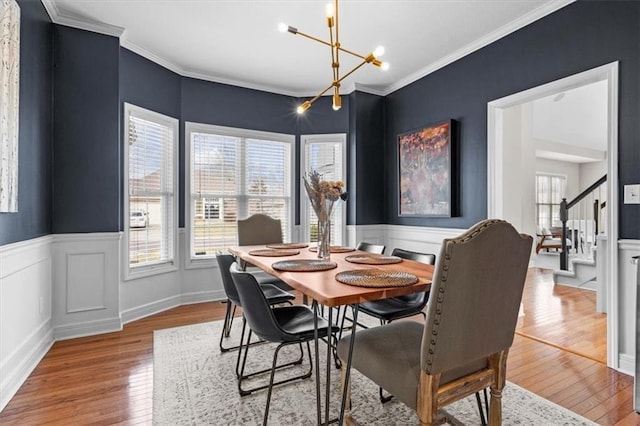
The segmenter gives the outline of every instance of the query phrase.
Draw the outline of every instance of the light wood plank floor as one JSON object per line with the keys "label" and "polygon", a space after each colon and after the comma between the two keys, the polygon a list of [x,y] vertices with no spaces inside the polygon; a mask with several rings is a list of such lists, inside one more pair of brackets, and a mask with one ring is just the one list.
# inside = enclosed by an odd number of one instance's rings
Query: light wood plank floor
{"label": "light wood plank floor", "polygon": [[[126,325],[121,332],[57,342],[30,376],[12,400],[0,414],[0,425],[70,425],[151,424],[152,410],[152,330],[222,319],[224,314],[224,304],[212,302],[179,307]],[[551,345],[540,342],[551,338],[537,327],[536,322],[552,316],[553,305],[559,310],[570,299],[572,291],[562,297],[560,303],[549,304],[539,293],[554,294],[548,288],[550,276],[542,270],[531,269],[528,277],[525,298],[525,320],[518,324],[538,340],[517,333],[508,361],[508,380],[603,425],[640,425],[640,415],[635,414],[632,407],[633,385],[632,378],[609,369],[602,363],[560,348],[560,344]],[[583,306],[558,315],[570,324],[581,315],[589,316],[594,307]],[[559,320],[557,335],[573,336],[576,331]]]}

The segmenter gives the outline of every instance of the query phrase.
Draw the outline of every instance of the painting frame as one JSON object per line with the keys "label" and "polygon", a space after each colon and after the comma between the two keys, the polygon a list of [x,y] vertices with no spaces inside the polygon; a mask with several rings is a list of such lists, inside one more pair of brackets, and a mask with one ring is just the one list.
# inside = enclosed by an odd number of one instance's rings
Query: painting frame
{"label": "painting frame", "polygon": [[453,181],[454,127],[456,122],[452,119],[444,119],[398,135],[398,216],[403,217],[452,217],[454,212]]}

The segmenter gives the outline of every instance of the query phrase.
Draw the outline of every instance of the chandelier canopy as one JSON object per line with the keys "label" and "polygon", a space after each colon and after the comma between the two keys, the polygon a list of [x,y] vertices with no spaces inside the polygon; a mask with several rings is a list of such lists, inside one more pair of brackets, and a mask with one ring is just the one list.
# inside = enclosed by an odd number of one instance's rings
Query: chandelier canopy
{"label": "chandelier canopy", "polygon": [[[304,102],[297,108],[297,112],[301,114],[311,107],[314,102],[331,89],[333,88],[333,101],[332,106],[335,111],[339,110],[341,106],[340,86],[342,81],[366,64],[371,64],[384,70],[389,68],[388,63],[381,62],[378,58],[384,54],[384,49],[381,45],[367,55],[361,55],[345,48],[341,44],[339,40],[339,25],[338,0],[333,4],[327,4],[326,9],[326,17],[329,30],[329,42],[299,31],[297,28],[281,23],[279,27],[280,31],[302,36],[319,43],[329,46],[331,50],[331,65],[333,72],[333,79],[330,85],[313,98]],[[348,72],[341,76],[339,59],[340,53],[341,52],[360,58],[362,61]]]}

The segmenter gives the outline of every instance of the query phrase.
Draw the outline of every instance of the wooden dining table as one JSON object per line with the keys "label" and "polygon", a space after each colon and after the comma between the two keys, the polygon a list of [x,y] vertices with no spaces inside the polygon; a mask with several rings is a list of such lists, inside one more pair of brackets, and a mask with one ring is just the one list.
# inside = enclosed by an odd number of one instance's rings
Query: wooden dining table
{"label": "wooden dining table", "polygon": [[[346,257],[356,255],[370,255],[370,253],[355,250],[341,253],[331,253],[330,260],[336,263],[336,268],[322,271],[304,272],[278,271],[272,267],[273,263],[284,260],[305,259],[317,259],[317,253],[313,252],[307,247],[294,249],[299,254],[284,256],[254,256],[249,253],[255,250],[265,250],[265,245],[239,246],[229,248],[230,252],[247,263],[251,264],[283,281],[313,301],[312,305],[316,324],[315,342],[316,372],[316,388],[318,412],[318,424],[329,424],[329,395],[332,354],[331,347],[327,351],[327,369],[324,423],[321,418],[320,383],[317,320],[320,314],[319,306],[330,307],[327,311],[327,321],[332,324],[333,307],[352,306],[354,327],[357,320],[359,303],[395,297],[430,290],[434,266],[404,259],[400,263],[386,264],[363,264],[348,262]],[[413,274],[418,278],[416,284],[394,287],[365,287],[343,284],[336,279],[336,274],[360,269],[375,269],[390,272],[401,272]],[[349,381],[354,339],[352,332],[348,356],[345,365],[345,379]],[[346,393],[343,392],[338,423],[342,424],[346,402]],[[315,243],[311,243],[309,247],[313,247]]]}

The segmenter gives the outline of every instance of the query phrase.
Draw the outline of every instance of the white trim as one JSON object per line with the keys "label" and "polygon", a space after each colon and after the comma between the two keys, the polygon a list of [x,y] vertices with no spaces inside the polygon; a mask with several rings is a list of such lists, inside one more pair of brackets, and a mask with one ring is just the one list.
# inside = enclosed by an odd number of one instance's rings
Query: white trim
{"label": "white trim", "polygon": [[[122,249],[123,280],[127,281],[158,274],[178,271],[179,257],[178,233],[179,213],[178,209],[179,199],[179,120],[174,118],[124,102],[123,132],[124,170],[123,176],[124,194],[123,210],[124,224],[124,235]],[[172,131],[172,179],[173,196],[172,217],[173,234],[172,243],[172,258],[157,263],[132,267],[129,261],[129,198],[128,184],[129,176],[129,149],[128,136],[129,118],[132,114],[136,117],[166,126]]]}
{"label": "white trim", "polygon": [[225,292],[222,290],[212,290],[210,291],[204,291],[181,294],[181,301],[180,305],[186,305],[217,301],[223,301],[227,299]]}
{"label": "white trim", "polygon": [[618,363],[619,365],[618,371],[624,374],[631,376],[635,376],[635,357],[630,355],[624,354],[620,354]]}
{"label": "white trim", "polygon": [[[0,407],[0,412],[3,410],[29,376],[51,348],[55,342],[51,326],[51,318],[49,318],[30,334],[30,335],[23,343],[10,354],[5,359],[0,366]],[[13,363],[18,365],[14,368],[6,369]]]}
{"label": "white trim", "polygon": [[53,335],[56,341],[64,340],[107,333],[121,331],[122,329],[122,322],[120,317],[113,318],[109,318],[63,325],[54,327]]}
{"label": "white trim", "polygon": [[[75,17],[60,14],[53,0],[41,0],[51,19],[54,23],[118,37],[122,46],[182,76],[235,86],[239,87],[295,97],[304,97],[313,96],[318,92],[308,91],[292,91],[277,87],[262,85],[230,79],[199,71],[186,69],[171,61],[128,40],[126,29],[119,27]],[[576,0],[553,0],[482,37],[400,80],[380,90],[353,83],[344,84],[342,94],[348,94],[356,90],[381,96],[385,96],[418,80],[488,45],[546,16],[574,2]]]}
{"label": "white trim", "polygon": [[104,232],[100,233],[86,233],[64,234],[51,234],[54,244],[65,243],[80,243],[88,241],[97,242],[119,241],[123,237],[123,232]]}
{"label": "white trim", "polygon": [[558,0],[556,1],[551,1],[532,11],[501,27],[487,35],[438,60],[410,75],[385,88],[384,95],[387,95],[408,85],[484,47],[548,15],[574,2],[576,0]]}
{"label": "white trim", "polygon": [[[306,145],[309,143],[329,143],[333,144],[337,143],[341,145],[342,179],[345,185],[344,188],[348,188],[347,175],[347,137],[346,133],[336,133],[332,134],[309,134],[300,136],[300,155],[299,162],[301,176],[307,172]],[[304,241],[310,240],[307,232],[309,225],[307,222],[307,205],[306,201],[308,197],[304,184],[301,183],[299,197],[300,203],[300,233],[304,232],[304,235],[299,234],[298,237]],[[343,245],[346,245],[347,237],[347,210],[346,203],[342,205],[342,223],[343,225],[341,230]]]}
{"label": "white trim", "polygon": [[607,325],[607,365],[617,370],[619,363],[618,359],[619,349],[618,272],[617,264],[618,252],[615,243],[618,237],[618,75],[619,63],[617,61],[495,100],[488,102],[487,107],[488,134],[487,207],[488,217],[503,217],[503,195],[499,183],[505,181],[500,159],[503,151],[502,141],[496,130],[497,126],[502,124],[502,110],[517,105],[547,96],[561,91],[565,91],[591,83],[604,80],[608,81],[608,150],[607,213],[607,233],[610,243],[607,258],[608,269],[606,278],[609,285]]}
{"label": "white trim", "polygon": [[61,14],[54,0],[41,0],[42,3],[52,21],[57,24],[80,29],[117,37],[121,37],[125,31],[124,28],[96,21],[93,21],[86,18],[75,17],[67,15]]}
{"label": "white trim", "polygon": [[622,250],[640,250],[640,240],[622,239],[618,241],[619,249]]}

